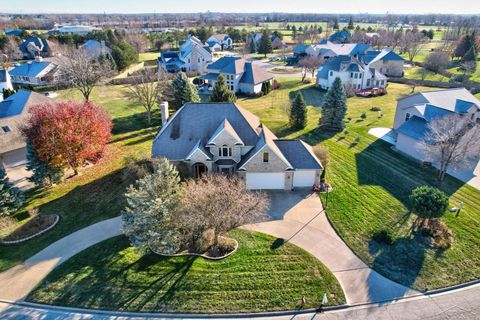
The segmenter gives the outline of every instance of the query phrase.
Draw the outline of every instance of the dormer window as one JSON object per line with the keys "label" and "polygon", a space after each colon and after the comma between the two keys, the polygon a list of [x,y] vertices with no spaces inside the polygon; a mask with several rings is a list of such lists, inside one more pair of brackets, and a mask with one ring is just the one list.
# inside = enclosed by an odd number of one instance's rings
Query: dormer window
{"label": "dormer window", "polygon": [[220,148],[219,149],[219,156],[222,157],[231,157],[232,155],[232,148],[225,145]]}
{"label": "dormer window", "polygon": [[268,163],[269,161],[269,154],[268,152],[264,152],[263,155],[263,161],[264,163]]}
{"label": "dormer window", "polygon": [[410,113],[406,113],[405,118],[405,122],[409,120],[411,116]]}
{"label": "dormer window", "polygon": [[7,133],[11,131],[11,129],[7,126],[2,126],[2,131],[3,129],[4,133]]}

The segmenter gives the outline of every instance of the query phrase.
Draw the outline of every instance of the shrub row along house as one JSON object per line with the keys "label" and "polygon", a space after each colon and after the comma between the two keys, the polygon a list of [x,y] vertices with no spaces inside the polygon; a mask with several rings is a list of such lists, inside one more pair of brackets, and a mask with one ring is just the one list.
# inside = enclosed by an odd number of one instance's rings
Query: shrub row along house
{"label": "shrub row along house", "polygon": [[180,42],[180,49],[177,51],[168,51],[162,52],[157,62],[158,64],[158,68],[173,73],[181,71],[186,72],[190,72],[205,73],[207,67],[212,61],[212,55],[211,48],[207,45],[202,43],[199,39],[194,36],[190,35],[188,39],[185,41]]}
{"label": "shrub row along house", "polygon": [[[425,141],[429,130],[429,125],[433,120],[457,114],[468,118],[474,121],[480,122],[480,100],[474,97],[469,91],[464,88],[451,89],[427,92],[420,92],[406,97],[399,100],[397,105],[393,128],[396,134],[395,148],[399,151],[409,156],[422,161],[428,161],[430,156],[422,146],[422,141]],[[477,158],[470,161],[461,168],[452,168],[451,174],[465,181],[480,175],[480,153]],[[438,163],[433,163],[434,166],[438,167]]]}
{"label": "shrub row along house", "polygon": [[[278,139],[269,129],[260,123],[258,117],[232,103],[188,103],[178,110],[161,129],[154,140],[152,153],[153,157],[164,157],[170,160],[183,172],[197,177],[203,174],[211,173],[236,174],[243,180],[249,189],[271,189],[290,190],[297,187],[310,187],[319,183],[322,166],[309,145],[299,139],[291,140]],[[168,114],[168,110],[162,110],[162,114]],[[169,108],[164,103],[161,108]]]}
{"label": "shrub row along house", "polygon": [[222,57],[207,67],[208,73],[200,76],[209,86],[214,86],[220,74],[225,78],[228,88],[235,93],[254,94],[261,92],[263,83],[268,82],[272,85],[273,79],[273,75],[264,70],[261,66],[253,62],[244,59],[240,57]]}

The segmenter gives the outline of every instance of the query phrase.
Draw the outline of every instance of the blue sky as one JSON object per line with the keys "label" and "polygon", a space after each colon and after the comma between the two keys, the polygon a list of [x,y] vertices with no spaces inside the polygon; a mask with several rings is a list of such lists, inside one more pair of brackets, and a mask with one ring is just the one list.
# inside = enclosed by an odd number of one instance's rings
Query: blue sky
{"label": "blue sky", "polygon": [[375,13],[454,13],[467,14],[480,13],[480,0],[347,0],[276,0],[272,1],[264,0],[244,0],[240,1],[224,0],[100,0],[15,0],[1,0],[0,12],[31,13],[121,13],[176,12],[204,12],[208,10],[218,12],[294,12],[317,13],[358,13],[362,12]]}

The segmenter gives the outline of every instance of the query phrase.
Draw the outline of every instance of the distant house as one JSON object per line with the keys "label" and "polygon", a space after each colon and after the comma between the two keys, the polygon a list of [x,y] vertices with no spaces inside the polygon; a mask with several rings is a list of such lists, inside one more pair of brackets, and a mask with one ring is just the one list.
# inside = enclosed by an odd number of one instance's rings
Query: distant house
{"label": "distant house", "polygon": [[[261,40],[263,36],[263,32],[257,32],[250,34],[247,38],[247,44],[250,49],[250,46],[252,42],[253,41],[255,48],[255,50],[258,50]],[[272,47],[274,50],[282,48],[285,45],[279,37],[273,34],[271,35]]]}
{"label": "distant house", "polygon": [[366,65],[356,58],[351,56],[335,56],[335,57],[328,59],[326,63],[319,67],[317,74],[317,86],[327,91],[331,86],[336,78],[340,78],[345,86],[355,91],[357,91],[374,88],[385,88],[387,85],[387,77],[377,70]]}
{"label": "distant house", "polygon": [[356,44],[356,43],[343,44],[335,43],[328,41],[324,40],[317,44],[307,45],[301,44],[297,45],[294,49],[294,55],[299,58],[302,58],[308,56],[320,57],[323,60],[327,60],[332,57],[343,55],[351,56],[356,57],[369,51],[373,51],[373,49],[370,45],[361,43]]}
{"label": "distant house", "polygon": [[[320,182],[320,176],[323,169],[322,164],[315,155],[311,147],[300,139],[290,140],[278,139],[266,126],[261,124],[258,117],[232,103],[188,103],[177,111],[162,128],[155,138],[152,149],[152,156],[157,157],[164,157],[186,172],[196,177],[206,174],[215,173],[238,176],[246,185],[250,189],[266,189],[289,190],[296,188],[310,188]],[[167,110],[161,112],[168,115]]]}
{"label": "distant house", "polygon": [[176,73],[180,71],[187,72],[194,72],[203,73],[207,72],[207,67],[212,61],[212,56],[210,47],[204,44],[197,38],[193,36],[191,36],[185,41],[180,42],[180,51],[170,51],[162,52],[158,60],[158,67],[168,72]]}
{"label": "distant house", "polygon": [[[464,88],[451,89],[426,92],[420,92],[406,97],[399,100],[397,104],[393,128],[396,135],[395,148],[399,151],[409,156],[422,161],[428,160],[428,155],[419,147],[429,130],[428,125],[432,120],[454,114],[459,114],[480,122],[480,100],[473,96],[469,91]],[[468,163],[466,167],[462,169],[452,169],[449,173],[464,181],[467,181],[475,177],[480,177],[480,155],[478,155],[478,159],[474,159]],[[432,163],[435,167],[439,164]]]}
{"label": "distant house", "polygon": [[345,30],[341,30],[334,33],[329,37],[329,41],[333,43],[350,43],[351,41],[351,33]]}
{"label": "distant house", "polygon": [[241,93],[252,94],[261,92],[262,85],[264,82],[268,82],[272,83],[273,79],[273,75],[269,73],[258,64],[254,62],[248,61],[240,57],[222,57],[207,67],[208,73],[199,77],[206,81],[210,86],[214,86],[217,80],[219,75],[223,75],[229,88],[229,89],[236,93]]}
{"label": "distant house", "polygon": [[393,51],[389,49],[384,49],[380,51],[368,51],[364,54],[359,55],[359,59],[370,66],[372,68],[374,68],[389,77],[402,77],[404,73],[404,59],[399,55]]}
{"label": "distant house", "polygon": [[72,26],[66,25],[68,26],[58,26],[53,29],[48,31],[47,34],[51,34],[70,35],[80,35],[84,36],[90,33],[94,33],[103,29],[89,26],[75,25],[70,25]]}
{"label": "distant house", "polygon": [[36,36],[32,36],[19,45],[19,49],[23,55],[24,59],[34,59],[37,57],[50,57],[54,56],[55,52],[55,44],[52,43],[52,41],[42,38]]}
{"label": "distant house", "polygon": [[19,166],[24,164],[26,159],[26,144],[20,128],[28,118],[30,109],[32,106],[50,101],[50,99],[41,94],[26,90],[19,90],[18,92],[10,96],[6,99],[0,102],[0,165],[7,169],[7,175],[10,170],[14,170]]}
{"label": "distant house", "polygon": [[280,39],[281,38],[275,35],[272,35],[271,42],[272,40],[272,48],[275,50],[283,48],[285,45],[285,43]]}
{"label": "distant house", "polygon": [[4,31],[5,35],[10,36],[21,36],[24,32],[24,30],[22,29],[7,29]]}
{"label": "distant house", "polygon": [[212,50],[213,51],[218,51],[229,50],[233,49],[233,40],[226,34],[215,34],[210,37],[206,42]]}
{"label": "distant house", "polygon": [[13,90],[13,86],[11,81],[11,77],[8,71],[6,70],[0,70],[0,94],[5,90]]}
{"label": "distant house", "polygon": [[88,40],[87,42],[79,47],[79,50],[81,50],[85,52],[90,58],[97,58],[100,56],[110,55],[111,53],[111,49],[105,45],[105,41],[102,40],[101,42],[94,40]]}
{"label": "distant house", "polygon": [[45,61],[41,61],[37,59],[36,61],[29,61],[16,67],[10,71],[11,80],[14,85],[20,86],[39,86],[48,85],[54,83],[58,80],[58,65],[52,62]]}

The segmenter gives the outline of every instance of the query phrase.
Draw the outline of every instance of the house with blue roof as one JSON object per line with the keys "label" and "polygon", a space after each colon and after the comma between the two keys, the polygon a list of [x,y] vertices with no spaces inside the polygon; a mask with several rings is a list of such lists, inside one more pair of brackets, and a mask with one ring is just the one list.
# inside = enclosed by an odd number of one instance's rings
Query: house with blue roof
{"label": "house with blue roof", "polygon": [[194,36],[190,35],[187,40],[180,42],[180,47],[178,51],[166,51],[161,53],[157,61],[158,67],[159,68],[171,73],[182,72],[196,72],[202,74],[207,72],[207,66],[211,63],[213,59],[211,50],[209,46],[202,43],[199,39]]}
{"label": "house with blue roof", "polygon": [[220,51],[229,50],[233,49],[233,41],[229,36],[228,34],[215,34],[208,38],[206,42],[213,52]]}
{"label": "house with blue roof", "polygon": [[[411,157],[424,162],[430,158],[421,147],[421,143],[427,139],[429,130],[429,124],[434,120],[451,115],[458,114],[480,123],[480,100],[475,97],[466,88],[457,88],[453,89],[424,92],[420,92],[406,97],[399,100],[397,104],[393,128],[396,135],[395,149]],[[470,160],[463,169],[452,169],[451,174],[463,180],[475,177],[480,177],[480,154],[477,159]]]}
{"label": "house with blue roof", "polygon": [[336,78],[340,78],[348,91],[352,90],[352,91],[357,92],[363,90],[375,88],[385,89],[387,85],[387,77],[375,69],[363,63],[358,59],[349,55],[339,55],[329,59],[322,65],[318,68],[316,82],[317,86],[327,91],[332,85]]}
{"label": "house with blue roof", "polygon": [[38,58],[33,61],[29,61],[20,65],[9,71],[11,78],[12,83],[17,86],[42,86],[51,84],[57,82],[59,79],[59,69],[58,65],[52,62],[48,61],[44,61]]}
{"label": "house with blue roof", "polygon": [[324,61],[328,60],[330,58],[341,55],[346,55],[356,57],[367,52],[368,51],[372,51],[373,49],[370,45],[361,43],[335,43],[326,40],[322,40],[319,44],[305,45],[302,44],[298,45],[294,48],[294,56],[301,58],[308,56],[318,57]]}
{"label": "house with blue roof", "polygon": [[47,57],[51,57],[55,55],[56,45],[51,41],[47,39],[36,36],[30,37],[19,45],[19,49],[23,55],[24,59],[34,59],[38,57],[46,58]]}
{"label": "house with blue roof", "polygon": [[350,43],[351,41],[351,35],[349,31],[345,30],[341,30],[334,33],[329,37],[329,41],[335,43]]}
{"label": "house with blue roof", "polygon": [[24,30],[22,29],[7,29],[4,31],[5,35],[10,36],[21,36],[24,32]]}
{"label": "house with blue roof", "polygon": [[207,67],[207,73],[199,77],[204,80],[211,89],[214,85],[221,74],[225,79],[229,89],[236,93],[255,94],[261,92],[262,84],[266,82],[273,83],[273,75],[267,71],[258,64],[252,61],[247,61],[240,57],[226,56],[219,59]]}
{"label": "house with blue roof", "polygon": [[49,102],[50,98],[45,97],[44,95],[27,90],[19,90],[19,91],[0,102],[0,165],[7,169],[7,175],[9,170],[25,162],[26,154],[26,144],[23,136],[21,132],[21,126],[24,125],[29,115],[29,110],[35,105]]}
{"label": "house with blue roof", "polygon": [[107,47],[104,40],[100,41],[99,41],[91,39],[79,47],[79,50],[83,51],[88,57],[92,59],[97,58],[101,56],[104,56],[111,55],[111,48]]}
{"label": "house with blue roof", "polygon": [[392,50],[388,49],[384,49],[380,51],[368,51],[364,53],[359,55],[359,59],[366,64],[367,64],[384,74],[388,77],[403,77],[404,73],[404,59],[399,55]]}

